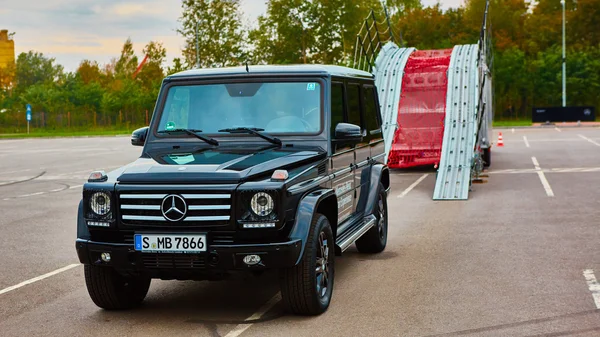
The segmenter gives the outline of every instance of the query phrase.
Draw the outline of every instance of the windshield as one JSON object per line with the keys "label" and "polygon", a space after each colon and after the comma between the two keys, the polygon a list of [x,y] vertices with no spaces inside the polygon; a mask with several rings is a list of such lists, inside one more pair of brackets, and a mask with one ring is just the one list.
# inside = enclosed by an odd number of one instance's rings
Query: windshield
{"label": "windshield", "polygon": [[170,87],[158,128],[158,132],[179,129],[191,129],[200,130],[204,133],[217,133],[223,129],[244,127],[262,129],[269,133],[315,133],[321,131],[321,85],[317,82],[253,82],[247,83],[212,84],[202,85],[179,85]]}

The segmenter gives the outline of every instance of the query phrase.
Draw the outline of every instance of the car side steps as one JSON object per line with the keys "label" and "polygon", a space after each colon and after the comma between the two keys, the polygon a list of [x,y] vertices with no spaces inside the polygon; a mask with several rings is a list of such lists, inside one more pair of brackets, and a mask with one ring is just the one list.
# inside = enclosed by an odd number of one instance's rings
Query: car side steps
{"label": "car side steps", "polygon": [[362,222],[359,222],[346,231],[343,235],[337,237],[336,241],[336,245],[340,248],[341,252],[346,250],[358,239],[375,225],[376,221],[376,217],[374,215],[370,215],[365,217]]}

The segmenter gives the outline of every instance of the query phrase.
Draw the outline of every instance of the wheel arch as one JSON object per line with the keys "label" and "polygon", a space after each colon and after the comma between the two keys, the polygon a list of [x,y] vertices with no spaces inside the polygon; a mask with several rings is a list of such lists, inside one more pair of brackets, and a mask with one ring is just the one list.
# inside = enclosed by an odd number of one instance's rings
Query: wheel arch
{"label": "wheel arch", "polygon": [[78,209],[77,224],[77,238],[79,239],[90,240],[91,236],[87,226],[85,222],[83,211],[83,201],[82,199],[79,203]]}
{"label": "wheel arch", "polygon": [[389,192],[390,188],[390,176],[388,167],[381,164],[377,164],[372,166],[369,187],[368,197],[366,201],[365,210],[365,215],[373,214],[377,203],[379,192],[379,184],[382,184],[386,192],[386,197]]}
{"label": "wheel arch", "polygon": [[301,249],[298,260],[296,262],[297,265],[302,258],[307,243],[311,225],[314,215],[321,212],[328,218],[335,238],[337,226],[337,198],[334,191],[331,189],[319,189],[308,193],[301,199],[298,205],[294,226],[290,234],[290,239],[293,240],[297,239],[301,240]]}

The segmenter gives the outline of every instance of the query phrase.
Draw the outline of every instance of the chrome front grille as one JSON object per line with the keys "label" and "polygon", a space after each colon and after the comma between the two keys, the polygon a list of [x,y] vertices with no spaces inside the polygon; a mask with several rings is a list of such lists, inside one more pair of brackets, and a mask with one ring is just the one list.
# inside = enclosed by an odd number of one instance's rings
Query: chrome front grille
{"label": "chrome front grille", "polygon": [[[121,221],[126,225],[135,226],[166,227],[191,227],[224,226],[228,225],[231,217],[231,208],[232,200],[231,193],[225,193],[221,191],[209,191],[205,192],[187,191],[180,193],[162,193],[150,192],[146,193],[138,192],[123,192],[119,193],[119,205]],[[164,199],[172,195],[180,197],[185,201],[185,210],[181,204],[178,204],[178,211],[185,212],[185,216],[181,219],[176,221],[171,221],[164,216],[162,207]]]}

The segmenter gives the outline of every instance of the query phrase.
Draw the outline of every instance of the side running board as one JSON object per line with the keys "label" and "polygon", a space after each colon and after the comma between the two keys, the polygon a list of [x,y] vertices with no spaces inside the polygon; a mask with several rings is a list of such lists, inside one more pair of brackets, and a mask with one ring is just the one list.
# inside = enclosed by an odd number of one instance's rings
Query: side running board
{"label": "side running board", "polygon": [[363,219],[363,221],[354,226],[344,233],[344,234],[337,238],[336,243],[340,248],[342,252],[346,250],[357,240],[375,225],[376,221],[376,217],[373,215],[369,215]]}

